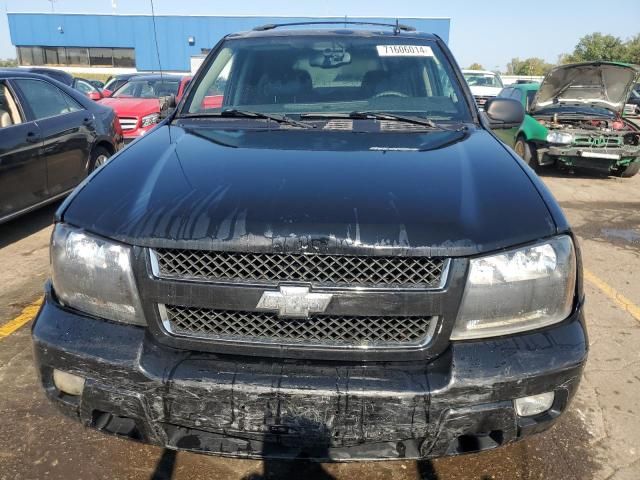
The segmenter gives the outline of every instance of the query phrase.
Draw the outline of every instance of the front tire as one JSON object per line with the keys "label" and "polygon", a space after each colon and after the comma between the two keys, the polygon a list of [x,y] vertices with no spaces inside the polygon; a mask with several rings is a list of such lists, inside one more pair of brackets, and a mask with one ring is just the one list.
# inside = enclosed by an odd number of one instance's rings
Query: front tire
{"label": "front tire", "polygon": [[521,136],[519,136],[514,146],[514,150],[524,161],[528,165],[535,171],[539,171],[540,166],[537,160],[537,156],[535,146],[529,142],[527,142],[525,138]]}
{"label": "front tire", "polygon": [[111,155],[111,152],[102,146],[99,146],[94,148],[91,154],[90,159],[88,163],[88,174],[92,173],[96,169],[106,163],[108,159]]}
{"label": "front tire", "polygon": [[619,176],[623,178],[629,178],[635,176],[640,170],[640,160],[637,160],[630,164],[622,170],[620,171]]}

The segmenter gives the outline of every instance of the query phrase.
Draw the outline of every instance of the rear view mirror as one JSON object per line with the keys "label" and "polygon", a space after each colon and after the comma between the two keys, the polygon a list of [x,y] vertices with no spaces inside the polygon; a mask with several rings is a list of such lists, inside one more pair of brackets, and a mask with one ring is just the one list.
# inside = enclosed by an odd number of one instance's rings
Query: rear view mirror
{"label": "rear view mirror", "polygon": [[87,94],[88,98],[94,101],[95,101],[99,100],[103,98],[103,95],[98,91],[92,91]]}
{"label": "rear view mirror", "polygon": [[326,48],[321,52],[314,54],[309,60],[310,65],[314,67],[325,68],[336,68],[343,65],[351,63],[351,54],[345,50],[344,47],[338,46],[331,48]]}
{"label": "rear view mirror", "polygon": [[104,98],[108,98],[111,97],[113,92],[112,91],[107,89],[103,89],[102,92],[102,94]]}
{"label": "rear view mirror", "polygon": [[484,112],[489,121],[491,129],[507,129],[519,127],[523,121],[525,113],[523,105],[517,100],[506,98],[492,98],[487,100],[484,106]]}
{"label": "rear view mirror", "polygon": [[165,118],[170,115],[171,112],[175,109],[177,105],[176,96],[172,94],[173,95],[164,96],[159,98],[160,108],[160,118]]}

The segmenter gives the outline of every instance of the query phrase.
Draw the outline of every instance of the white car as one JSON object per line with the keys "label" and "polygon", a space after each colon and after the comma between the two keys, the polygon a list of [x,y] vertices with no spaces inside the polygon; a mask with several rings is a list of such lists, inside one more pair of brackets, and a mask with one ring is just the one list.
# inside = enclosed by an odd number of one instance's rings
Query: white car
{"label": "white car", "polygon": [[479,70],[462,70],[464,77],[467,82],[479,108],[483,109],[484,105],[489,98],[496,97],[503,88],[503,83],[501,77],[494,72]]}

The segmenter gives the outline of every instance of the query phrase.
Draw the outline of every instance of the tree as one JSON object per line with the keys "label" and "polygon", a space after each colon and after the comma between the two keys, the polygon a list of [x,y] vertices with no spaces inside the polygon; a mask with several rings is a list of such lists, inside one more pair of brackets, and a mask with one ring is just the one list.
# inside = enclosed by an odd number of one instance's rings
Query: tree
{"label": "tree", "polygon": [[16,67],[18,64],[16,59],[0,59],[0,67]]}
{"label": "tree", "polygon": [[601,60],[606,61],[625,61],[627,56],[627,47],[621,39],[612,35],[595,32],[591,34],[583,36],[578,42],[574,49],[573,53],[564,57],[565,63],[570,63]]}
{"label": "tree", "polygon": [[625,43],[626,52],[626,58],[623,59],[624,62],[635,64],[640,64],[640,33],[630,39]]}
{"label": "tree", "polygon": [[533,57],[522,60],[516,57],[511,60],[507,65],[507,73],[513,75],[536,76],[541,76],[546,74],[554,65],[547,63],[541,58]]}
{"label": "tree", "polygon": [[484,67],[480,64],[476,62],[474,63],[473,63],[467,68],[470,70],[484,70]]}

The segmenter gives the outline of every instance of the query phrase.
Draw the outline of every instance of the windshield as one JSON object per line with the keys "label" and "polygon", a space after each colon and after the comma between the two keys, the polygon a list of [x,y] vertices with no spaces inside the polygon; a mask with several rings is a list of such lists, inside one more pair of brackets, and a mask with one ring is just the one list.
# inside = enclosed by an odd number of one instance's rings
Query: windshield
{"label": "windshield", "polygon": [[469,86],[475,86],[490,87],[503,88],[503,84],[499,76],[491,73],[469,72],[464,72],[464,76]]}
{"label": "windshield", "polygon": [[433,120],[469,121],[470,113],[451,67],[436,42],[420,39],[374,38],[336,35],[335,37],[290,36],[233,40],[227,41],[214,58],[202,67],[206,69],[197,86],[193,88],[182,110],[183,114],[214,113],[232,109],[275,114],[345,114],[356,111],[384,112],[428,117]]}
{"label": "windshield", "polygon": [[127,98],[131,97],[136,98],[158,98],[163,96],[176,95],[178,91],[179,84],[179,80],[140,80],[130,81],[116,91],[113,95],[114,98]]}

